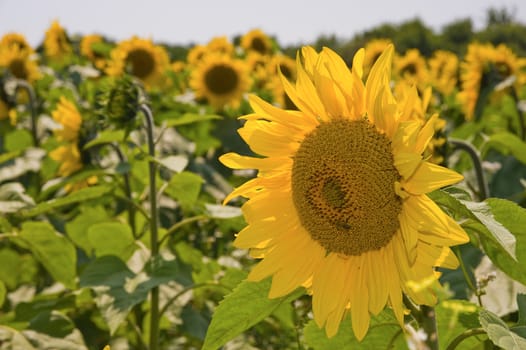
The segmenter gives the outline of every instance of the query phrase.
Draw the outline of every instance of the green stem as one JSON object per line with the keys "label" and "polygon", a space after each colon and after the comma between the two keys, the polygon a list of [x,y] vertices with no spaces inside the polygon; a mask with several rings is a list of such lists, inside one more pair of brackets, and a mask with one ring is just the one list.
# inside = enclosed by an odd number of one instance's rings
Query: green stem
{"label": "green stem", "polygon": [[36,101],[36,96],[33,87],[27,82],[23,80],[17,79],[16,83],[15,94],[15,99],[18,92],[22,87],[27,92],[29,97],[29,101],[28,106],[30,111],[31,117],[31,131],[33,142],[35,147],[39,147],[39,142],[37,130],[37,124]]}
{"label": "green stem", "polygon": [[186,218],[176,223],[169,228],[166,233],[160,241],[158,245],[162,245],[163,242],[181,227],[187,224],[198,221],[203,220],[208,218],[208,216],[204,215],[200,215],[192,217]]}
{"label": "green stem", "polygon": [[459,344],[464,340],[470,337],[483,334],[486,334],[486,331],[482,328],[476,328],[472,329],[469,329],[460,334],[447,346],[446,350],[452,350],[456,349]]}
{"label": "green stem", "polygon": [[524,115],[522,111],[519,107],[519,99],[516,91],[514,87],[512,85],[511,90],[511,94],[513,99],[515,103],[519,118],[520,130],[520,136],[522,140],[526,140],[526,126],[524,118]]}
{"label": "green stem", "polygon": [[[146,123],[148,148],[148,152],[151,158],[149,161],[149,190],[150,212],[150,232],[151,260],[154,264],[159,253],[158,236],[158,214],[156,190],[156,164],[153,160],[155,157],[154,124],[153,115],[149,107],[142,103],[139,108],[145,117]],[[158,286],[151,289],[150,312],[150,350],[159,350],[159,344],[159,288]]]}
{"label": "green stem", "polygon": [[422,305],[421,308],[423,315],[423,319],[422,326],[424,330],[427,335],[425,342],[430,350],[438,350],[439,348],[438,337],[438,333],[436,319],[435,311],[433,307]]}
{"label": "green stem", "polygon": [[228,291],[229,292],[232,290],[226,286],[216,282],[202,282],[204,283],[199,283],[186,287],[182,290],[169,299],[160,311],[159,313],[159,317],[162,317],[167,310],[179,297],[192,290],[205,287],[217,287],[222,288]]}
{"label": "green stem", "polygon": [[448,141],[453,145],[454,149],[462,150],[468,153],[472,160],[474,167],[477,179],[479,192],[479,196],[481,201],[485,200],[489,195],[489,189],[485,179],[484,173],[482,167],[482,161],[477,151],[474,146],[467,142],[462,140],[456,139],[449,139]]}
{"label": "green stem", "polygon": [[[134,238],[137,239],[137,235],[135,215],[136,211],[134,205],[130,205],[129,202],[134,202],[131,189],[129,173],[127,172],[122,174],[124,181],[124,188],[126,196],[129,200],[128,205],[128,219]],[[109,143],[116,152],[120,162],[122,163],[127,162],[127,159],[118,145],[114,143]]]}
{"label": "green stem", "polygon": [[469,274],[462,258],[462,256],[460,250],[458,246],[454,246],[453,249],[457,256],[459,261],[460,267],[465,279],[468,286],[473,293],[477,296],[480,307],[482,304],[481,296],[478,289],[476,287]]}

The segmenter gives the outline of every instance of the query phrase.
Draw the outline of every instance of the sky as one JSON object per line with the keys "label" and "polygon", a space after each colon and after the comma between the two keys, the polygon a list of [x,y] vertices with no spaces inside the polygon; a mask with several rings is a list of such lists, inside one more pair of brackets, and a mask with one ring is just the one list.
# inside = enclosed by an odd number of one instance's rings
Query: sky
{"label": "sky", "polygon": [[134,35],[160,42],[177,45],[204,44],[216,36],[226,36],[232,39],[257,27],[277,39],[278,43],[283,46],[311,43],[321,35],[334,35],[342,39],[351,39],[354,35],[384,23],[397,24],[417,17],[438,33],[445,24],[458,19],[471,18],[477,30],[485,25],[487,8],[506,8],[514,14],[516,19],[522,23],[526,23],[526,0],[365,0],[359,1],[345,0],[142,0],[0,0],[0,36],[10,32],[17,32],[25,35],[31,45],[36,46],[42,42],[46,30],[56,18],[69,34],[102,34],[113,40],[125,40]]}

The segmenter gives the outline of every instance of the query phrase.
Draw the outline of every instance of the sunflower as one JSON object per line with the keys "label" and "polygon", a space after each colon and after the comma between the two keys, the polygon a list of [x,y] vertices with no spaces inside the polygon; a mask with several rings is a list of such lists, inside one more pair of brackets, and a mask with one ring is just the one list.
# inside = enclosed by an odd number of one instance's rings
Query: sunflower
{"label": "sunflower", "polygon": [[27,41],[24,35],[17,33],[8,33],[4,35],[0,41],[0,47],[7,47],[16,46],[22,52],[24,52],[28,54],[32,54],[34,51]]}
{"label": "sunflower", "polygon": [[69,176],[82,169],[83,165],[81,160],[81,156],[78,148],[75,143],[67,143],[69,144],[62,145],[58,147],[49,153],[50,158],[54,160],[60,164],[58,171],[58,175],[65,177]]}
{"label": "sunflower", "polygon": [[379,38],[381,39],[374,39],[369,41],[365,46],[365,53],[363,65],[364,65],[363,70],[364,68],[364,75],[367,76],[371,68],[381,54],[392,42],[390,39],[385,39]]}
{"label": "sunflower", "polygon": [[234,52],[234,46],[229,40],[226,36],[218,36],[220,37],[215,37],[210,40],[206,46],[207,47],[207,51],[213,53],[226,54],[224,55],[232,56]]}
{"label": "sunflower", "polygon": [[457,84],[457,80],[459,65],[458,56],[451,52],[443,50],[436,50],[428,62],[430,69],[430,81],[434,88],[442,94],[444,95],[448,95],[452,93]]}
{"label": "sunflower", "polygon": [[71,44],[64,29],[56,19],[48,29],[45,34],[44,43],[44,51],[46,56],[53,61],[63,63],[65,60],[73,51]]}
{"label": "sunflower", "polygon": [[423,57],[418,49],[409,49],[404,55],[395,57],[394,62],[394,71],[398,78],[405,80],[412,84],[416,85],[419,90],[423,89],[428,80],[428,71],[425,58]]}
{"label": "sunflower", "polygon": [[102,36],[97,34],[93,34],[91,35],[87,35],[82,38],[80,45],[80,51],[83,56],[87,58],[93,63],[96,68],[100,69],[104,69],[106,62],[106,57],[93,50],[93,45],[99,43],[104,43],[104,40]]}
{"label": "sunflower", "polygon": [[82,118],[79,112],[76,107],[73,103],[63,96],[61,96],[56,108],[52,113],[52,116],[55,121],[61,125],[61,129],[55,129],[54,133],[58,141],[68,141],[70,142],[77,141],[79,132],[82,122]]}
{"label": "sunflower", "polygon": [[273,42],[262,30],[258,29],[251,30],[241,37],[240,45],[246,52],[255,51],[263,55],[271,54],[273,50]]}
{"label": "sunflower", "polygon": [[[262,88],[268,82],[269,78],[272,74],[269,74],[269,68],[270,56],[261,54],[255,51],[251,51],[246,54],[245,61],[247,64],[254,82],[255,88]],[[275,73],[273,75],[277,74]]]}
{"label": "sunflower", "polygon": [[368,331],[371,314],[378,314],[389,304],[401,326],[404,315],[403,292],[417,304],[433,305],[437,301],[434,294],[409,288],[408,283],[433,278],[434,284],[439,285],[434,267],[457,268],[458,262],[449,246],[467,242],[468,237],[458,224],[444,213],[425,193],[462,180],[462,176],[453,171],[425,161],[421,156],[433,134],[432,122],[436,116],[423,125],[406,113],[409,108],[398,104],[389,88],[391,63],[394,48],[391,44],[372,67],[366,83],[362,82],[364,50],[359,50],[353,59],[352,72],[337,54],[325,47],[319,54],[311,47],[302,48],[303,60],[298,59],[296,84],[283,79],[284,88],[300,111],[282,110],[253,95],[249,100],[255,113],[244,116],[245,124],[238,132],[259,158],[230,153],[219,157],[222,163],[233,169],[258,169],[258,176],[237,188],[225,198],[225,203],[238,195],[248,198],[241,209],[248,224],[237,236],[233,244],[238,248],[249,249],[253,257],[263,259],[250,273],[248,279],[256,282],[272,275],[270,298],[282,297],[303,285],[312,295],[313,315],[317,324],[325,329],[329,337],[335,335],[344,317],[349,314],[356,337],[361,340]]}
{"label": "sunflower", "polygon": [[195,66],[199,64],[203,59],[208,51],[208,48],[204,45],[195,45],[188,51],[187,58],[188,65],[193,66]]}
{"label": "sunflower", "polygon": [[35,59],[34,55],[28,55],[27,50],[23,49],[16,45],[11,45],[9,46],[0,46],[0,68],[3,68],[9,71],[15,78],[24,80],[31,84],[40,78],[41,74],[37,63]]}
{"label": "sunflower", "polygon": [[494,65],[494,69],[497,71],[499,80],[502,81],[515,75],[515,87],[518,89],[522,87],[526,82],[526,58],[519,58],[509,47],[504,44],[499,44],[494,50],[490,58],[490,62]]}
{"label": "sunflower", "polygon": [[195,92],[197,98],[205,98],[215,109],[221,109],[226,106],[237,108],[240,103],[244,93],[250,88],[250,80],[248,68],[244,62],[238,59],[234,59],[221,54],[208,54],[203,60],[192,72],[190,78],[190,86]]}
{"label": "sunflower", "polygon": [[273,55],[268,66],[269,76],[270,76],[267,87],[272,93],[277,104],[285,109],[297,109],[284,90],[279,74],[282,74],[287,80],[295,80],[297,75],[296,68],[296,63],[294,59],[284,55]]}
{"label": "sunflower", "polygon": [[111,59],[106,69],[106,73],[111,76],[119,76],[126,72],[128,72],[138,78],[145,84],[146,88],[150,88],[163,85],[165,81],[165,73],[169,68],[169,57],[164,47],[156,45],[149,39],[144,39],[134,36],[131,39],[120,42],[110,53]]}

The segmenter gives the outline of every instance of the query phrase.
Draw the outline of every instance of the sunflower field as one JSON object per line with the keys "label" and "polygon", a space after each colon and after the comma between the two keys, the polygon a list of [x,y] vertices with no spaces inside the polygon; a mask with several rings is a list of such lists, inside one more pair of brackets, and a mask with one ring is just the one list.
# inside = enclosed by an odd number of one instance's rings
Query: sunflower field
{"label": "sunflower field", "polygon": [[441,41],[433,40],[417,20],[396,28],[380,27],[356,37],[350,44],[326,37],[311,45],[286,48],[262,30],[253,29],[237,37],[216,36],[206,44],[177,47],[137,35],[119,42],[100,35],[72,35],[55,20],[44,34],[42,44],[33,48],[21,33],[0,33],[0,349],[78,349],[103,350],[218,349],[233,350],[266,349],[526,349],[526,45],[523,25],[493,28],[477,36],[460,21],[448,27]]}

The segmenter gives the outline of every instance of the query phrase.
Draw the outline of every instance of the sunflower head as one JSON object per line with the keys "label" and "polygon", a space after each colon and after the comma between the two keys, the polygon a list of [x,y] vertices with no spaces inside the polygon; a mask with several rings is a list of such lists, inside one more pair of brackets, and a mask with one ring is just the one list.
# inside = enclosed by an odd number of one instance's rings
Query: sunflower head
{"label": "sunflower head", "polygon": [[423,57],[418,49],[409,49],[405,54],[400,56],[396,56],[394,63],[395,73],[399,78],[407,81],[411,84],[416,85],[420,90],[427,83],[428,75],[428,70],[425,58]]}
{"label": "sunflower head", "polygon": [[227,106],[235,108],[239,106],[244,94],[250,87],[249,71],[247,66],[244,61],[231,58],[222,54],[217,55],[209,54],[203,60],[191,73],[190,82],[190,86],[195,92],[197,98],[206,99],[215,109],[221,109]]}
{"label": "sunflower head", "polygon": [[223,164],[234,169],[258,169],[258,176],[234,190],[224,201],[240,196],[247,198],[242,208],[248,225],[237,235],[234,246],[251,249],[252,256],[263,260],[250,272],[248,279],[257,281],[272,275],[270,298],[286,295],[302,285],[312,294],[313,313],[316,323],[325,329],[328,336],[336,334],[340,323],[349,315],[356,338],[362,339],[368,331],[371,314],[378,314],[386,306],[390,306],[402,326],[405,310],[402,299],[404,293],[417,304],[434,305],[437,295],[408,287],[412,283],[432,279],[438,284],[435,267],[456,268],[458,263],[449,246],[467,242],[467,236],[457,223],[443,212],[425,193],[458,182],[462,175],[429,162],[422,156],[434,132],[434,116],[425,122],[415,119],[411,106],[399,103],[390,88],[393,45],[388,45],[371,69],[367,79],[363,81],[364,49],[357,51],[350,71],[342,58],[326,47],[319,53],[310,47],[303,48],[297,62],[297,80],[293,83],[282,77],[283,88],[297,107],[296,111],[283,110],[254,96],[249,98],[254,113],[242,117],[245,122],[239,133],[258,157],[253,157],[230,153],[219,157]]}
{"label": "sunflower head", "polygon": [[8,33],[3,36],[0,40],[0,47],[7,47],[16,46],[20,51],[28,54],[28,55],[33,53],[34,51],[32,47],[30,46],[25,37],[25,36],[19,33],[13,33]]}
{"label": "sunflower head", "polygon": [[234,52],[234,46],[230,40],[225,36],[217,36],[219,37],[214,37],[206,44],[207,52],[218,54],[223,54],[228,56],[232,56]]}
{"label": "sunflower head", "polygon": [[24,80],[31,84],[40,78],[41,74],[37,63],[33,55],[28,55],[27,51],[21,49],[16,45],[9,46],[0,46],[0,69],[6,70],[6,73],[18,79]]}
{"label": "sunflower head", "polygon": [[100,69],[104,69],[106,65],[106,61],[107,57],[99,50],[94,47],[97,45],[104,45],[105,43],[104,38],[100,35],[94,34],[92,35],[87,35],[82,38],[80,45],[80,49],[81,55],[89,59],[93,63],[96,68]]}
{"label": "sunflower head", "polygon": [[254,51],[264,55],[272,54],[273,50],[273,42],[268,35],[264,33],[260,28],[251,30],[241,37],[240,44],[243,49],[247,52]]}
{"label": "sunflower head", "polygon": [[52,62],[61,63],[66,63],[73,51],[70,41],[64,28],[60,24],[56,19],[48,29],[45,34],[44,43],[44,48],[45,56]]}
{"label": "sunflower head", "polygon": [[456,87],[459,70],[459,63],[458,56],[452,52],[441,50],[436,50],[428,62],[429,66],[429,76],[432,86],[443,95],[450,95]]}
{"label": "sunflower head", "polygon": [[139,105],[145,101],[145,99],[140,86],[135,79],[128,75],[124,75],[110,79],[104,84],[97,98],[97,113],[105,125],[106,121],[119,127],[128,128],[133,128],[136,123],[133,122],[136,118]]}
{"label": "sunflower head", "polygon": [[169,57],[164,47],[155,45],[148,39],[142,39],[135,36],[130,39],[120,42],[111,52],[111,59],[106,69],[107,74],[111,76],[119,76],[128,73],[136,77],[142,81],[147,89],[155,87],[162,86],[165,82],[165,73],[169,68]]}
{"label": "sunflower head", "polygon": [[62,95],[54,111],[52,111],[52,118],[61,126],[53,131],[58,141],[76,142],[78,139],[80,129],[82,122],[82,117],[75,104]]}

